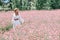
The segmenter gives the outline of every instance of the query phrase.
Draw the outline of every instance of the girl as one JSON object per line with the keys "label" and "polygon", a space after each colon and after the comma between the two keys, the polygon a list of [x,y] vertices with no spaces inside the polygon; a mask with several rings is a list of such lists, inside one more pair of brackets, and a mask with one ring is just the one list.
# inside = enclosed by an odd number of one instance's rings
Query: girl
{"label": "girl", "polygon": [[19,9],[17,8],[14,9],[14,15],[13,13],[12,20],[13,27],[15,30],[15,27],[24,23],[24,22],[23,18],[19,15]]}

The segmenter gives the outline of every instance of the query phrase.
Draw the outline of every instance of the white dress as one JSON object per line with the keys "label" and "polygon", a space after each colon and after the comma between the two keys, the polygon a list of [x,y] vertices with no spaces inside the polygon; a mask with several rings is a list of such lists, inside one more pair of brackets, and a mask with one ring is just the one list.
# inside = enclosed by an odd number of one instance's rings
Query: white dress
{"label": "white dress", "polygon": [[[22,24],[23,22],[24,24],[24,22],[23,18],[19,15],[17,15],[13,14],[12,21],[13,27],[15,27]],[[18,19],[19,20],[14,20],[14,19]]]}

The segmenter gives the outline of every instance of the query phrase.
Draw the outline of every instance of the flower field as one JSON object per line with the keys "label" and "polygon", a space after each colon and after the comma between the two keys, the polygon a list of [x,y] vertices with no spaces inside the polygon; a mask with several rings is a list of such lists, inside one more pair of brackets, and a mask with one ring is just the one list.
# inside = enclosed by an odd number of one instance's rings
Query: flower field
{"label": "flower field", "polygon": [[[47,10],[33,10],[31,11],[20,11],[20,15],[22,16],[25,21],[26,22],[21,25],[17,27],[16,26],[16,31],[13,31],[13,28],[9,29],[11,30],[6,31],[5,30],[3,34],[1,30],[0,31],[0,40],[60,40],[60,10],[49,10],[51,11]],[[9,11],[5,12],[4,11],[0,11],[0,28],[3,28],[12,23],[11,22],[12,15],[14,12],[13,11]]]}

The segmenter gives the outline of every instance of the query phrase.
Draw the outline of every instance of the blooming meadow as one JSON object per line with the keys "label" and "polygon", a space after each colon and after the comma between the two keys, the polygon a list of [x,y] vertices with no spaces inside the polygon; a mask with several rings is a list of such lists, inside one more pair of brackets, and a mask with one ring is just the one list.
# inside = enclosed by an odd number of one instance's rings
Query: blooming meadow
{"label": "blooming meadow", "polygon": [[[24,18],[25,22],[25,23],[17,27],[16,27],[16,31],[13,31],[12,25],[11,25],[11,18],[12,18],[13,11],[7,11],[7,12],[2,11],[0,12],[0,29],[1,29],[0,31],[0,40],[60,40],[60,10],[51,10],[51,11],[48,11],[48,10],[41,10],[39,11],[39,10],[34,10],[34,11],[20,11],[21,16]],[[2,29],[1,28],[2,28]],[[2,31],[1,31],[2,30]]]}

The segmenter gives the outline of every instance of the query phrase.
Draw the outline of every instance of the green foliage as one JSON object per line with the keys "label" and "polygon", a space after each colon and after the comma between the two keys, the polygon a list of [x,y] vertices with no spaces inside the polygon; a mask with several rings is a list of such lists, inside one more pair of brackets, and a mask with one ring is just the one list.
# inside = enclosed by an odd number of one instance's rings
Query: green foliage
{"label": "green foliage", "polygon": [[0,5],[2,5],[2,4],[1,0],[0,1]]}
{"label": "green foliage", "polygon": [[45,2],[46,4],[46,0],[37,0],[37,2],[36,6],[38,10],[42,9],[44,4]]}
{"label": "green foliage", "polygon": [[4,28],[7,32],[8,31],[12,28],[12,25],[9,25]]}
{"label": "green foliage", "polygon": [[[13,9],[17,7],[18,8],[21,10],[30,10],[37,9],[35,10],[47,9],[47,10],[54,9],[60,9],[60,0],[56,1],[58,0],[29,0],[31,1],[27,0],[9,0],[11,1],[7,4],[11,5],[6,7]],[[0,0],[0,5],[2,6],[3,5]],[[30,4],[34,3],[33,4],[33,5]],[[33,3],[30,3],[31,2]]]}
{"label": "green foliage", "polygon": [[56,1],[58,0],[51,0],[51,4],[52,2],[51,7],[54,9],[59,9],[60,7],[60,0]]}
{"label": "green foliage", "polygon": [[1,26],[0,31],[4,32],[7,31],[8,31],[12,28],[12,24],[11,24],[7,25],[7,26],[3,28]]}

